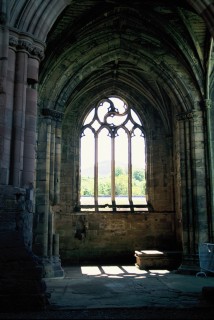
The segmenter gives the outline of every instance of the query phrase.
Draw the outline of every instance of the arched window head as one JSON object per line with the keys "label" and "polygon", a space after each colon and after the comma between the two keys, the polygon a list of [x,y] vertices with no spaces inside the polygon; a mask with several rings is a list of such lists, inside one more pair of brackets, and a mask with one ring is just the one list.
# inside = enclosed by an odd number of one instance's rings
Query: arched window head
{"label": "arched window head", "polygon": [[88,114],[85,119],[80,133],[81,141],[81,171],[80,206],[81,210],[110,211],[138,211],[146,208],[145,197],[145,142],[143,130],[143,125],[139,117],[135,111],[127,105],[125,101],[117,97],[109,97],[101,100]]}

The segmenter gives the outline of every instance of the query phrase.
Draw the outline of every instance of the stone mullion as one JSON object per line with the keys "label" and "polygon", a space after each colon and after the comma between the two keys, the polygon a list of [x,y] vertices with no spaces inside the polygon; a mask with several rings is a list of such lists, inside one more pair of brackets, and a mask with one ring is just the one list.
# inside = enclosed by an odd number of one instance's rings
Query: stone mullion
{"label": "stone mullion", "polygon": [[131,135],[129,134],[127,135],[128,141],[128,193],[129,203],[132,204],[133,204],[132,195],[132,142]]}
{"label": "stone mullion", "polygon": [[113,211],[116,211],[115,192],[116,192],[115,179],[115,139],[114,135],[111,139],[111,197],[112,201]]}
{"label": "stone mullion", "polygon": [[[95,206],[98,206],[98,136],[99,135],[95,134],[95,147],[94,164],[94,194],[95,202]],[[99,210],[98,207],[97,210]]]}
{"label": "stone mullion", "polygon": [[61,126],[61,122],[57,121],[55,131],[55,138],[56,136],[55,143],[55,171],[54,190],[54,204],[59,204],[60,198],[60,182],[61,164],[61,130],[62,132]]}
{"label": "stone mullion", "polygon": [[192,139],[191,145],[192,163],[193,173],[194,173],[192,186],[193,190],[194,214],[194,223],[193,227],[194,229],[193,233],[195,243],[194,244],[194,253],[198,252],[198,246],[200,243],[207,242],[208,238],[208,228],[207,213],[206,182],[205,159],[204,139],[203,126],[203,115],[201,111],[196,111],[194,114],[193,121],[191,121]]}
{"label": "stone mullion", "polygon": [[26,51],[22,50],[18,50],[16,54],[16,65],[15,76],[14,99],[14,103],[13,122],[14,126],[13,127],[13,146],[12,165],[13,169],[12,178],[12,182],[14,186],[20,187],[22,182],[23,160],[24,140],[25,120],[26,98],[27,76],[27,69],[28,55]]}

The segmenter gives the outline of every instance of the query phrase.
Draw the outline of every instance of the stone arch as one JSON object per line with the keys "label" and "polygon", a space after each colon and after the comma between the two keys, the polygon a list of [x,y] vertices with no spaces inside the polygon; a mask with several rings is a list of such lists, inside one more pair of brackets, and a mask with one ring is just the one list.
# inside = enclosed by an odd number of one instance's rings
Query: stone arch
{"label": "stone arch", "polygon": [[[18,27],[23,32],[33,32],[41,41],[45,41],[50,30],[52,26],[61,13],[69,6],[70,2],[69,0],[55,1],[54,5],[51,1],[47,4],[42,0],[38,0],[36,4],[34,0],[28,1],[17,2],[16,0],[11,0],[7,10],[5,5],[4,11],[7,11],[9,16],[10,25],[14,27]],[[185,1],[203,18],[207,25],[209,29],[211,34],[213,35],[213,24],[214,6],[211,0],[208,1],[204,0],[200,1],[189,0]],[[30,22],[33,17],[35,21],[33,27],[30,27]],[[45,22],[46,17],[48,17],[48,21]],[[25,14],[22,13],[24,9]]]}

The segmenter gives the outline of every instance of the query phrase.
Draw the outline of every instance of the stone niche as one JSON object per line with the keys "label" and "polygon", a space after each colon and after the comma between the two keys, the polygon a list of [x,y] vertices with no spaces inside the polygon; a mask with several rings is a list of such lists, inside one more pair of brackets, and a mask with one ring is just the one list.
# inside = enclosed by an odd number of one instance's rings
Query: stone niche
{"label": "stone niche", "polygon": [[104,263],[106,264],[125,263],[135,264],[135,250],[177,250],[176,231],[174,225],[174,213],[136,213],[113,213],[107,212],[103,213],[81,212],[82,213],[62,214],[56,215],[55,223],[56,229],[60,236],[60,255],[62,263],[75,264],[95,264]]}

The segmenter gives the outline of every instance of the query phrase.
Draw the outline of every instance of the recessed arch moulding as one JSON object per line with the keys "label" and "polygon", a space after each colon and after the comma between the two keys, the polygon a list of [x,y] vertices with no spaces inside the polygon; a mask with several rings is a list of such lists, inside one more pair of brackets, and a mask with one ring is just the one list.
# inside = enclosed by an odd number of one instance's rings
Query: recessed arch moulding
{"label": "recessed arch moulding", "polygon": [[[41,277],[63,276],[61,260],[74,263],[99,262],[133,261],[134,251],[144,249],[181,250],[183,255],[179,270],[199,270],[198,245],[203,242],[213,242],[214,174],[213,124],[214,114],[213,33],[214,9],[213,0],[163,1],[138,0],[134,1],[62,0],[1,0],[0,5],[0,112],[0,235],[3,261],[1,265],[9,282],[2,287],[1,310],[9,305],[9,311],[22,300],[22,307],[41,307],[45,292],[38,292],[38,296],[29,293],[29,282],[34,286],[36,291],[43,286],[37,285],[38,274],[33,265],[29,272],[28,254],[23,260],[23,247],[42,259]],[[75,212],[74,208],[79,199],[79,176],[80,130],[84,117],[100,100],[113,95],[124,98],[140,117],[143,123],[146,141],[146,161],[147,199],[152,209],[147,213],[131,212]],[[17,285],[22,287],[22,296],[13,295],[17,290]],[[27,217],[28,223],[16,217],[17,211],[20,217]],[[3,257],[10,257],[10,269],[7,262]],[[77,230],[81,235],[80,239],[75,237]],[[21,247],[19,239],[24,240]]]}
{"label": "recessed arch moulding", "polygon": [[[81,61],[77,61],[81,75],[72,75],[71,71],[66,70],[61,79],[50,75],[50,79],[57,79],[57,88],[55,88],[55,94],[51,96],[46,94],[49,83],[41,84],[40,89],[41,93],[40,97],[41,105],[46,101],[48,106],[53,106],[59,112],[63,113],[61,137],[60,201],[56,203],[50,200],[50,205],[55,221],[55,227],[61,235],[61,255],[63,259],[77,261],[86,259],[86,252],[80,250],[81,244],[74,238],[75,230],[79,217],[73,210],[79,199],[79,157],[80,151],[79,130],[87,113],[104,97],[114,95],[124,98],[139,114],[145,127],[146,145],[147,199],[155,211],[164,216],[163,220],[170,216],[168,223],[168,239],[173,237],[173,249],[182,247],[181,235],[182,223],[182,197],[180,185],[181,181],[180,172],[180,146],[186,142],[181,141],[181,130],[178,120],[177,115],[191,114],[191,110],[200,107],[195,105],[192,93],[196,92],[188,78],[182,79],[176,76],[175,70],[166,65],[159,65],[148,59],[141,63],[135,59],[128,59],[123,50],[118,50],[107,58],[105,53],[103,60],[108,62],[102,65],[102,56],[81,68]],[[160,241],[162,235],[158,234],[154,237],[143,236],[141,231],[141,235],[137,234],[137,248],[142,242],[148,247],[153,246],[165,246],[167,241]],[[100,253],[93,248],[96,237],[92,236],[91,242],[86,239],[85,250],[94,250],[94,254],[87,257],[87,259],[100,258]],[[104,242],[102,250],[113,256],[117,250],[121,251],[121,244],[117,247],[113,246],[113,252],[109,250],[110,245]],[[82,214],[81,220],[83,216],[89,233],[93,234],[89,227],[95,216]],[[115,55],[121,67],[116,79],[112,70],[115,64]],[[129,253],[133,252],[134,248],[127,239],[126,245]],[[149,224],[155,228],[160,228],[159,224],[155,227],[155,219]],[[127,68],[123,64],[129,67],[132,72],[127,72]],[[166,232],[162,228],[160,232]],[[72,70],[78,68],[73,66]],[[54,70],[56,75],[59,73]]]}
{"label": "recessed arch moulding", "polygon": [[[135,30],[129,29],[129,34],[122,30],[110,37],[112,30],[93,34],[93,26],[87,30],[85,39],[83,32],[72,38],[71,44],[64,42],[54,53],[47,50],[51,54],[44,60],[40,78],[39,96],[40,102],[41,128],[45,107],[63,114],[57,138],[53,119],[49,119],[48,129],[49,149],[58,140],[61,147],[60,173],[53,170],[54,155],[50,153],[50,163],[45,172],[49,174],[49,183],[44,191],[43,196],[49,193],[49,209],[54,218],[56,231],[60,233],[62,258],[71,260],[99,258],[103,255],[95,245],[99,232],[103,232],[101,220],[95,228],[93,220],[101,219],[100,215],[73,212],[79,200],[79,130],[87,113],[102,97],[117,95],[125,99],[138,113],[145,127],[146,151],[147,199],[152,206],[154,213],[150,212],[150,234],[143,232],[145,224],[141,223],[141,229],[133,235],[138,248],[143,242],[146,247],[156,246],[163,247],[170,243],[174,247],[183,249],[185,253],[196,253],[198,241],[207,233],[199,230],[200,221],[204,216],[207,207],[206,196],[207,192],[205,184],[206,178],[204,136],[204,118],[202,106],[199,102],[203,99],[204,91],[201,66],[196,62],[191,46],[181,53],[182,43],[181,38],[174,36],[172,29],[168,34],[170,40],[161,42],[151,38],[149,44],[145,38],[135,41]],[[102,252],[114,256],[115,252],[125,254],[121,247],[125,244],[128,252],[133,252],[134,247],[128,237],[118,242],[118,234],[121,230],[121,225],[116,231],[112,241],[106,240],[102,242]],[[80,222],[85,224],[89,237],[85,238],[84,248],[74,237],[75,226]],[[163,218],[165,229],[155,222],[157,211]],[[56,176],[57,175],[58,200],[54,195]],[[201,182],[200,195],[194,181]],[[107,218],[109,222],[108,229],[113,219],[110,214]],[[190,227],[186,222],[193,219],[194,225]],[[41,176],[38,165],[37,177]],[[163,239],[163,234],[167,234],[167,238]],[[86,251],[91,253],[86,258]],[[192,73],[188,72],[192,65]],[[75,40],[79,35],[79,41]],[[208,227],[203,223],[205,229]]]}

